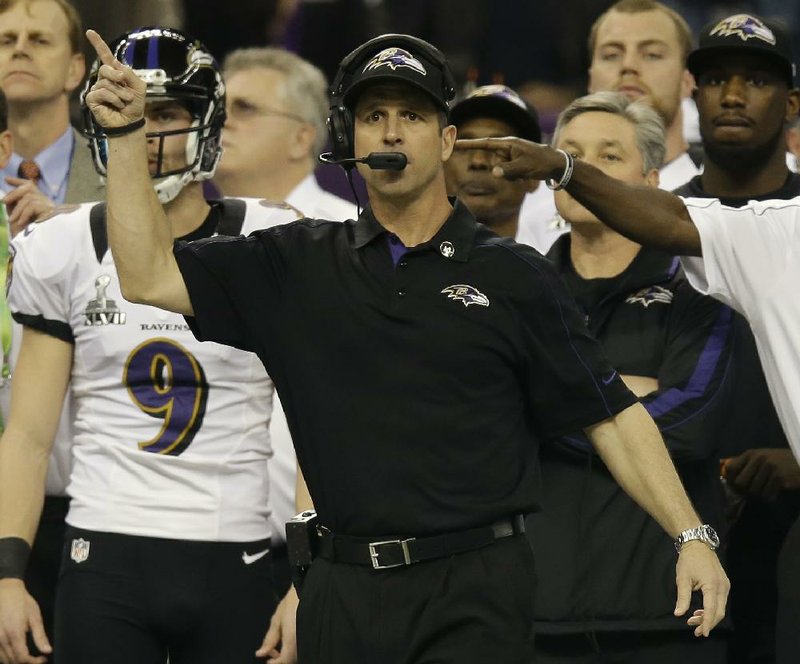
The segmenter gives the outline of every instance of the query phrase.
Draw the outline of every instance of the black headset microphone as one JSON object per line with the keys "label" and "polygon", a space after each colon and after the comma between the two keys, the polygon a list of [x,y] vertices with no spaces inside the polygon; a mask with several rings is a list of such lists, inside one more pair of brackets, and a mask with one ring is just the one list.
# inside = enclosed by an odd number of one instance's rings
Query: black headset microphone
{"label": "black headset microphone", "polygon": [[374,170],[390,170],[399,171],[404,169],[407,164],[407,158],[405,154],[398,152],[373,152],[365,157],[357,158],[342,158],[336,159],[333,152],[326,152],[319,155],[319,161],[326,164],[341,165],[346,168],[350,168],[357,163],[362,163]]}

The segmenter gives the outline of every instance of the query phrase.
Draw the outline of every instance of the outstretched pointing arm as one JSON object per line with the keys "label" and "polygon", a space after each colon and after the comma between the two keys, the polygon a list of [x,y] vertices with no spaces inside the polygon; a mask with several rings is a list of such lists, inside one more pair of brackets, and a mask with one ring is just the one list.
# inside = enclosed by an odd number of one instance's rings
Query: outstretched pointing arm
{"label": "outstretched pointing arm", "polygon": [[125,133],[110,134],[108,138],[107,213],[108,236],[123,294],[130,301],[154,305],[174,312],[192,315],[190,299],[172,251],[173,241],[171,226],[154,191],[148,167],[147,146],[143,119],[145,107],[146,85],[131,69],[118,61],[99,34],[89,29],[86,34],[102,64],[98,71],[98,79],[86,97],[86,103],[99,124],[111,132],[135,124],[139,127]]}
{"label": "outstretched pointing arm", "polygon": [[[570,195],[592,212],[604,223],[616,231],[642,245],[664,250],[676,255],[701,256],[700,236],[683,203],[678,197],[653,187],[632,185],[608,176],[595,167],[576,159],[572,176],[565,188]],[[547,146],[516,138],[488,138],[456,141],[455,148],[491,150],[500,156],[502,163],[494,167],[493,175],[511,180],[524,179],[541,180],[551,178],[559,179],[564,172],[566,163],[564,154]]]}

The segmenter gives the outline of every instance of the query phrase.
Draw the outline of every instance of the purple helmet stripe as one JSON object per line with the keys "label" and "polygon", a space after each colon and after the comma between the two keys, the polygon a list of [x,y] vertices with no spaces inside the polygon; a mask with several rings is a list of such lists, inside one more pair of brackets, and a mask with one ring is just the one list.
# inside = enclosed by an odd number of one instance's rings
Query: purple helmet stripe
{"label": "purple helmet stripe", "polygon": [[154,69],[158,68],[159,58],[159,38],[151,38],[148,40],[147,59],[146,69]]}

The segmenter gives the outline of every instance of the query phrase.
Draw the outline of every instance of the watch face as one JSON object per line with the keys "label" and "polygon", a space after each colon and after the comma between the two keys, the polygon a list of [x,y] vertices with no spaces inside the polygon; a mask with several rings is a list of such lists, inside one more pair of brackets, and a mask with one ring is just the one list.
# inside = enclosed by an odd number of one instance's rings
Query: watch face
{"label": "watch face", "polygon": [[716,532],[712,527],[708,525],[704,525],[702,528],[707,539],[709,544],[715,549],[719,547],[720,543],[719,537]]}

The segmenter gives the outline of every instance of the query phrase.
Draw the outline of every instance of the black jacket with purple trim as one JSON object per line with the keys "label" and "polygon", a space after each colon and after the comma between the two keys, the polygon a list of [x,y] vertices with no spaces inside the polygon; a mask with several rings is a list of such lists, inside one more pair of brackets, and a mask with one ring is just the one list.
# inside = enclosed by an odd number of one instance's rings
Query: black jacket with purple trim
{"label": "black jacket with purple trim", "polygon": [[[728,307],[695,291],[684,278],[677,258],[644,247],[624,272],[610,279],[584,280],[575,273],[570,258],[570,235],[560,238],[548,254],[586,315],[586,324],[603,345],[611,363],[620,373],[657,378],[659,390],[640,399],[659,427],[687,491],[702,519],[722,531],[723,501],[719,482],[718,449],[721,441],[715,433],[728,403],[732,312]],[[528,532],[537,556],[538,586],[534,608],[539,633],[573,633],[602,631],[687,630],[684,619],[674,618],[676,553],[670,537],[616,483],[581,431],[541,446],[541,465],[543,482],[542,511],[528,518]]]}

